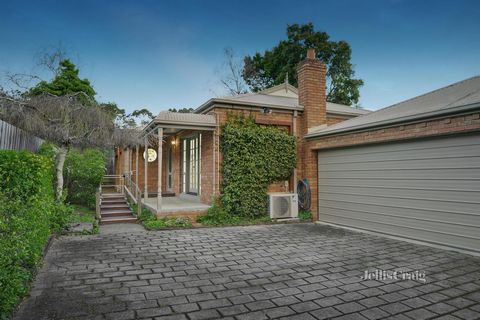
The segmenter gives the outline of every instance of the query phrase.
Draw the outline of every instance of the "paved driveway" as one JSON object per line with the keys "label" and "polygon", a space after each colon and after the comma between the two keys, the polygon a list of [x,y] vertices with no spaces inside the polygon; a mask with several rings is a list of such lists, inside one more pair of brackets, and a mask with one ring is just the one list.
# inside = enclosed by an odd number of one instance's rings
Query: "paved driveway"
{"label": "paved driveway", "polygon": [[[480,258],[384,238],[311,224],[290,225],[262,226],[108,234],[99,236],[65,237],[55,241],[48,253],[44,267],[38,276],[31,297],[22,304],[16,318],[23,319],[209,319],[219,318],[242,319],[322,319],[339,317],[343,319],[423,319],[443,316],[442,319],[480,319]],[[426,271],[426,283],[410,280],[364,281],[360,278],[368,267],[386,270],[403,269]]]}

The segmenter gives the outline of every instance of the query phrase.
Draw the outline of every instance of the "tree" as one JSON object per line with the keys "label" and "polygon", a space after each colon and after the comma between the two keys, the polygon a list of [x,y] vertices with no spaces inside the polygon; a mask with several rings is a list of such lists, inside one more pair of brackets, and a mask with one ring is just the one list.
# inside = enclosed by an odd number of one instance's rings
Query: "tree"
{"label": "tree", "polygon": [[132,112],[129,116],[130,118],[134,119],[135,123],[142,126],[147,124],[154,119],[154,115],[148,109],[144,108],[140,109],[138,109]]}
{"label": "tree", "polygon": [[167,110],[171,112],[184,113],[193,113],[194,111],[194,109],[192,108],[180,108],[178,109],[174,108],[170,108]]}
{"label": "tree", "polygon": [[248,92],[248,88],[242,76],[243,69],[242,71],[243,64],[241,60],[239,61],[235,53],[231,47],[225,47],[224,50],[225,61],[223,63],[222,68],[222,72],[220,78],[220,82],[225,89],[227,90],[228,94],[233,96],[246,93]]}
{"label": "tree", "polygon": [[153,121],[154,115],[148,109],[144,108],[136,110],[129,114],[125,113],[125,109],[120,108],[116,103],[112,102],[102,103],[101,102],[100,107],[102,107],[106,113],[110,115],[112,120],[118,128],[129,129],[133,129],[148,124],[152,119]]}
{"label": "tree", "polygon": [[66,154],[71,146],[81,147],[94,146],[104,146],[111,145],[115,137],[115,128],[110,116],[106,113],[92,100],[87,105],[84,101],[90,99],[82,92],[60,96],[56,96],[46,92],[41,94],[33,96],[24,95],[18,98],[8,96],[4,94],[0,96],[0,117],[20,128],[54,144],[57,148],[55,165],[56,175],[56,199],[61,202],[63,189],[63,171]]}
{"label": "tree", "polygon": [[49,93],[58,96],[69,95],[81,92],[85,95],[79,95],[83,100],[86,95],[85,103],[86,102],[93,100],[96,93],[88,79],[79,79],[79,71],[73,63],[68,58],[60,61],[55,77],[49,82],[42,80],[36,86],[29,90],[28,94],[33,96],[40,95],[44,93]]}
{"label": "tree", "polygon": [[0,92],[0,118],[33,134],[52,143],[56,146],[56,199],[61,202],[63,190],[63,173],[65,158],[70,147],[104,147],[119,144],[133,144],[142,142],[138,139],[138,131],[122,129],[113,120],[125,111],[112,102],[100,105],[95,101],[95,91],[88,80],[79,78],[79,72],[75,65],[67,59],[62,59],[59,64],[51,81],[40,81],[37,85],[21,94]]}
{"label": "tree", "polygon": [[363,80],[354,78],[355,74],[351,61],[351,47],[346,41],[330,41],[327,32],[315,31],[312,23],[302,25],[296,24],[287,26],[287,40],[282,40],[273,48],[262,53],[257,53],[252,56],[246,56],[244,59],[243,78],[250,87],[252,91],[256,92],[284,82],[287,75],[291,76],[289,80],[292,85],[297,86],[296,67],[305,57],[307,48],[315,48],[318,57],[325,63],[327,70],[327,101],[348,105],[357,104],[359,99],[359,89],[363,84]]}

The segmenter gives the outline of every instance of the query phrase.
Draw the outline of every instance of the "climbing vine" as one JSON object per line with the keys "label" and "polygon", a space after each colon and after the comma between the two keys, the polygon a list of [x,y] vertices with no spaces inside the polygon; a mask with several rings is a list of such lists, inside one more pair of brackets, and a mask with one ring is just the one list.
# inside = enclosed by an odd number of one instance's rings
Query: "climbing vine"
{"label": "climbing vine", "polygon": [[228,121],[222,128],[220,146],[223,157],[223,188],[221,203],[226,213],[250,217],[258,216],[267,213],[267,188],[271,183],[288,179],[291,175],[296,164],[296,139],[287,132],[276,127],[259,125],[251,118],[230,115]]}

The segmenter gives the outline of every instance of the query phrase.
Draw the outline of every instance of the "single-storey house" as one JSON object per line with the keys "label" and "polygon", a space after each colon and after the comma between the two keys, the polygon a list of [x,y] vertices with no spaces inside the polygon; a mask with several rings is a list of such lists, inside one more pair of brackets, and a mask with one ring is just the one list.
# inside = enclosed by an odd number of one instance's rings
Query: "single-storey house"
{"label": "single-storey house", "polygon": [[230,113],[242,113],[253,117],[257,123],[283,127],[297,138],[298,162],[291,179],[270,185],[269,191],[295,192],[296,181],[306,178],[310,182],[313,218],[320,222],[418,240],[473,251],[480,251],[480,77],[474,77],[374,112],[326,101],[326,69],[313,50],[309,48],[306,59],[298,66],[298,89],[286,83],[260,92],[228,97],[210,99],[190,114],[162,112],[142,130],[143,145],[116,148],[116,173],[129,175],[131,183],[142,196],[142,202],[160,215],[191,215],[205,212],[214,197],[220,193],[222,177],[222,156],[218,146],[221,127]]}

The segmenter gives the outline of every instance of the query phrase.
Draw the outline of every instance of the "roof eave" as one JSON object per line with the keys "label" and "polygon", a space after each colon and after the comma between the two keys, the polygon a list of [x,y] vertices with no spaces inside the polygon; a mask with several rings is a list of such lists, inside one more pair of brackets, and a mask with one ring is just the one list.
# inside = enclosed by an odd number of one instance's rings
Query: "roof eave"
{"label": "roof eave", "polygon": [[303,111],[303,107],[299,105],[297,106],[288,106],[280,105],[265,103],[242,101],[226,99],[216,98],[212,98],[202,105],[195,110],[194,113],[199,113],[207,110],[211,107],[216,104],[222,104],[230,106],[245,106],[256,107],[260,108],[263,107],[267,107],[275,109],[279,109],[297,111]]}
{"label": "roof eave", "polygon": [[361,131],[381,127],[389,126],[406,122],[419,120],[436,117],[457,114],[475,110],[478,109],[480,110],[480,102],[475,103],[453,108],[434,111],[416,115],[403,117],[381,121],[376,122],[362,125],[354,126],[347,128],[343,128],[336,130],[322,132],[322,131],[317,132],[309,133],[304,136],[306,139],[310,139],[320,137],[330,136],[340,134],[349,134],[357,131]]}

